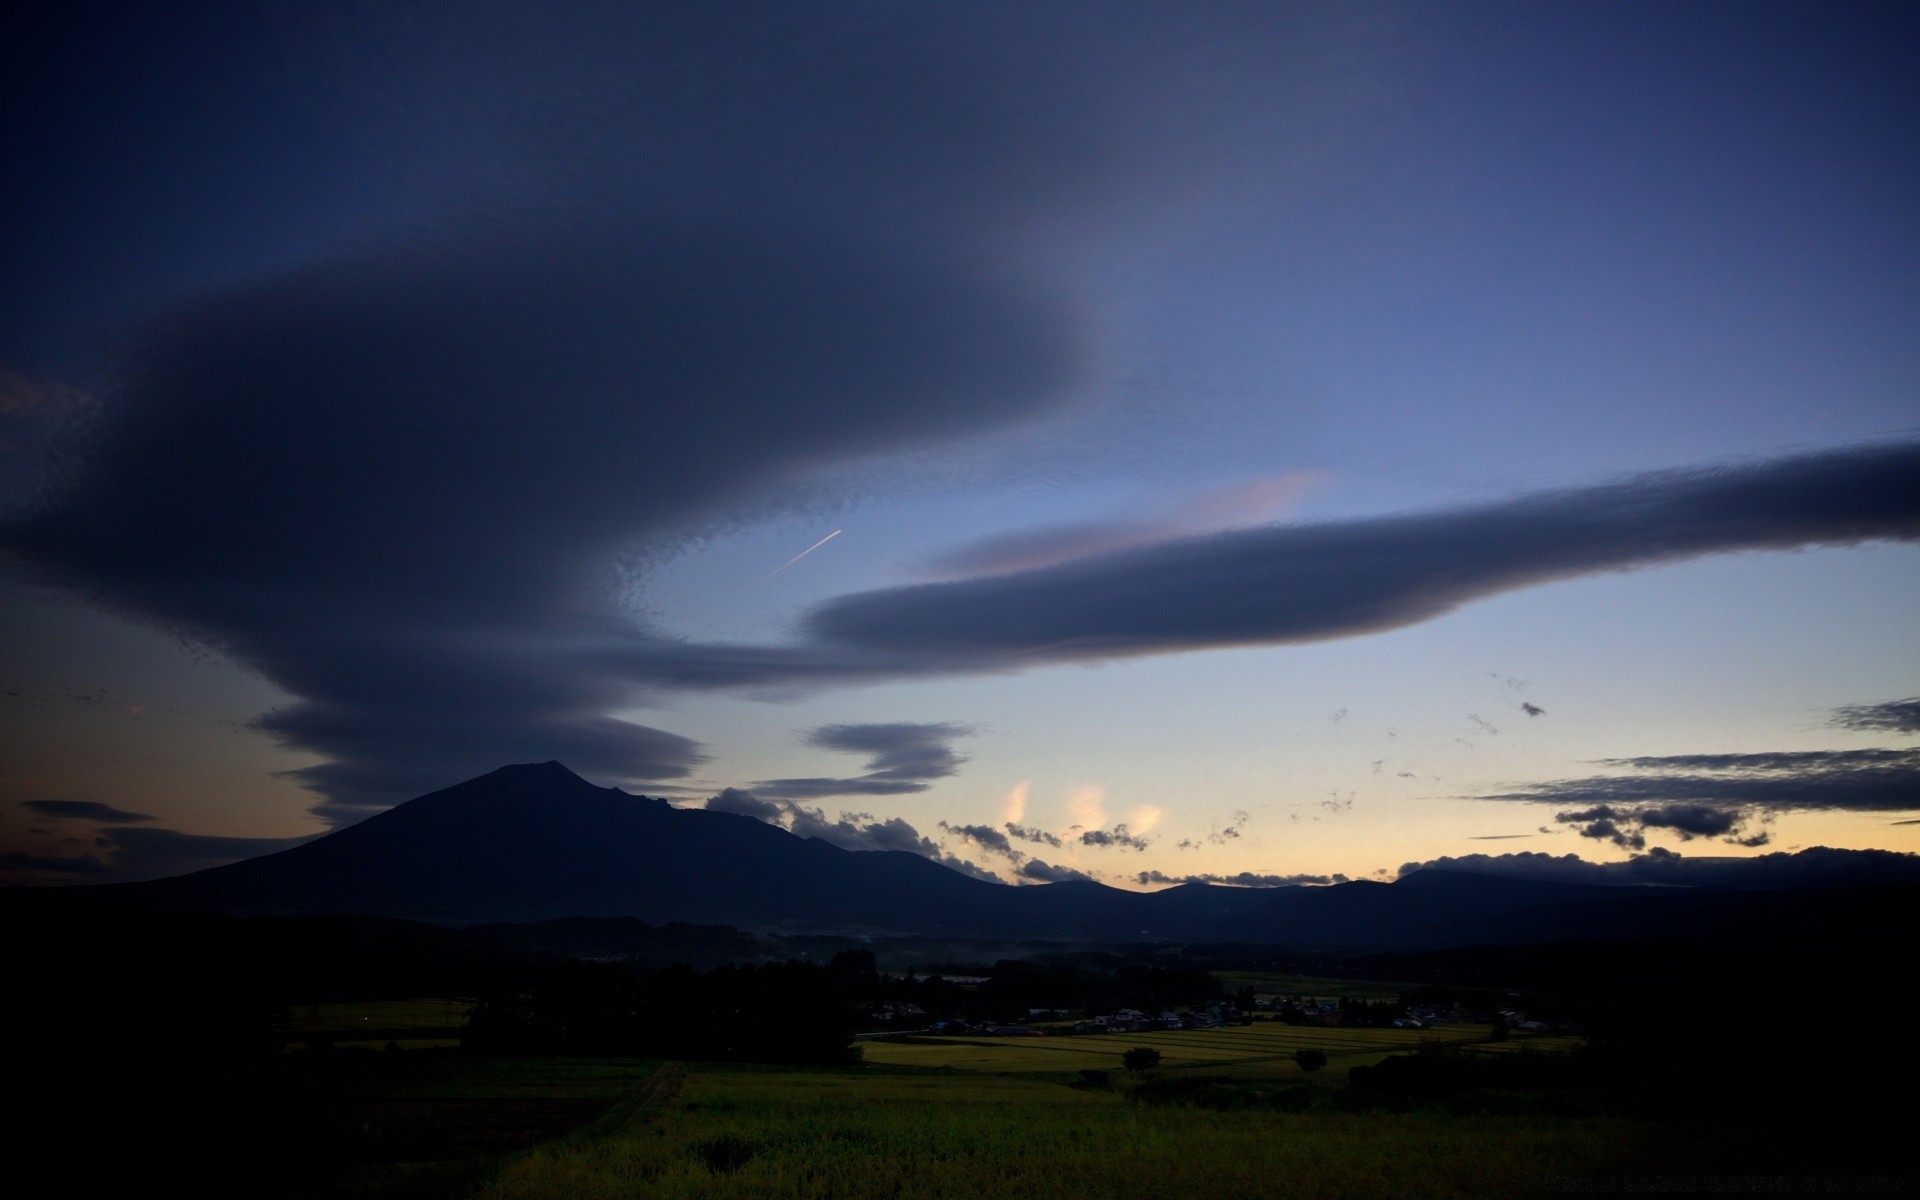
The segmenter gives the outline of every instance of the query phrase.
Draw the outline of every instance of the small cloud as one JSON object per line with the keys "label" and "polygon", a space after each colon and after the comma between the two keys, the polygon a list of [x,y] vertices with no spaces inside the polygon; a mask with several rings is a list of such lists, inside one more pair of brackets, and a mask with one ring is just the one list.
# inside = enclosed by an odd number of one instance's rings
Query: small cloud
{"label": "small cloud", "polygon": [[1025,858],[1025,854],[1013,847],[1006,834],[990,826],[977,824],[955,825],[942,820],[938,826],[945,831],[977,845],[988,851],[1002,855],[1017,862]]}
{"label": "small cloud", "polygon": [[1019,823],[1024,819],[1030,785],[1028,781],[1021,781],[1010,788],[1003,800],[1002,818],[1005,823],[1012,825]]}
{"label": "small cloud", "polygon": [[1056,848],[1062,848],[1063,840],[1056,835],[1036,827],[1021,826],[1009,820],[1003,827],[1011,837],[1037,844],[1047,845]]}
{"label": "small cloud", "polygon": [[1106,825],[1107,815],[1105,804],[1106,792],[1102,786],[1095,784],[1076,788],[1068,796],[1066,804],[1069,813],[1080,828],[1096,829]]}
{"label": "small cloud", "polygon": [[813,729],[804,738],[805,744],[821,748],[869,755],[866,774],[854,777],[812,777],[760,780],[751,785],[759,792],[790,799],[808,799],[844,795],[908,795],[929,790],[932,780],[953,776],[967,759],[950,746],[952,741],[975,733],[971,726],[948,723],[834,724]]}
{"label": "small cloud", "polygon": [[1498,736],[1500,730],[1477,714],[1469,713],[1467,719],[1483,732],[1490,736]]}
{"label": "small cloud", "polygon": [[1547,710],[1530,702],[1522,702],[1520,707],[1523,712],[1530,717],[1537,717],[1545,714]]}
{"label": "small cloud", "polygon": [[728,787],[707,800],[705,808],[710,811],[729,813],[751,817],[769,823],[776,823],[786,810],[786,806],[777,801],[763,800],[748,791]]}
{"label": "small cloud", "polygon": [[1038,859],[1030,859],[1019,868],[1018,874],[1022,879],[1043,882],[1081,881],[1094,882],[1093,876],[1071,867],[1052,865]]}
{"label": "small cloud", "polygon": [[[752,817],[801,837],[814,838],[849,851],[902,851],[916,854],[977,878],[998,881],[998,877],[969,861],[951,855],[901,817],[881,820],[866,812],[841,812],[837,820],[828,818],[821,808],[807,806],[783,797],[761,797],[740,789],[727,788],[707,801],[706,809]],[[995,831],[978,826],[996,837]]]}
{"label": "small cloud", "polygon": [[1128,848],[1138,851],[1143,851],[1150,845],[1147,839],[1132,834],[1127,824],[1121,823],[1108,830],[1087,830],[1080,835],[1079,840],[1082,844],[1090,846]]}
{"label": "small cloud", "polygon": [[[1251,818],[1250,813],[1244,810],[1236,810],[1230,814],[1230,822],[1225,826],[1214,829],[1208,836],[1208,840],[1216,844],[1222,844],[1242,837],[1244,829]],[[1181,847],[1185,848],[1189,844],[1183,842]]]}
{"label": "small cloud", "polygon": [[1470,836],[1465,840],[1510,840],[1531,838],[1534,834],[1507,834],[1505,835],[1480,835]]}

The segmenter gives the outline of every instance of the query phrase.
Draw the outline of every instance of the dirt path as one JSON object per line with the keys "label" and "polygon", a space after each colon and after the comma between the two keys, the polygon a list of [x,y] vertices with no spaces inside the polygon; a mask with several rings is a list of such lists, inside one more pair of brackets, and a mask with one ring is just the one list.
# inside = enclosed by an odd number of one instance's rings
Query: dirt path
{"label": "dirt path", "polygon": [[627,1096],[617,1101],[586,1126],[581,1132],[596,1136],[607,1135],[632,1125],[645,1123],[659,1118],[671,1107],[687,1077],[689,1068],[685,1062],[669,1061],[663,1063]]}

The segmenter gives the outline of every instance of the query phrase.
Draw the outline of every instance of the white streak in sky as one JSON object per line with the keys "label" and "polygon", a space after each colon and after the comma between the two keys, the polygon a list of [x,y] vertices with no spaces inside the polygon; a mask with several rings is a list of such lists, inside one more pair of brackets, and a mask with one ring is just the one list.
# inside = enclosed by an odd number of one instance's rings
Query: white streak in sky
{"label": "white streak in sky", "polygon": [[768,579],[796,563],[840,534],[842,530],[836,529],[791,559],[759,579],[756,583],[764,582]]}

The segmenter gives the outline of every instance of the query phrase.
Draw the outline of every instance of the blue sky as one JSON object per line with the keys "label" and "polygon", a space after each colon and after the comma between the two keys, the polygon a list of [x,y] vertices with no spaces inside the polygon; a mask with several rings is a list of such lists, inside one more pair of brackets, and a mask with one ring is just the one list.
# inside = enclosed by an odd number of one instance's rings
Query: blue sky
{"label": "blue sky", "polygon": [[[1004,878],[1361,877],[1470,852],[1754,854],[1814,845],[1920,850],[1913,724],[1837,712],[1920,693],[1916,316],[1920,311],[1914,14],[1898,5],[921,6],[518,7],[416,5],[264,15],[245,7],[42,9],[22,18],[8,87],[0,312],[2,842],[12,878],[35,882],[151,875],[273,847],[512,760],[559,758],[594,780],[697,805],[712,797],[849,846],[909,846]],[[89,823],[74,802],[147,817]]]}

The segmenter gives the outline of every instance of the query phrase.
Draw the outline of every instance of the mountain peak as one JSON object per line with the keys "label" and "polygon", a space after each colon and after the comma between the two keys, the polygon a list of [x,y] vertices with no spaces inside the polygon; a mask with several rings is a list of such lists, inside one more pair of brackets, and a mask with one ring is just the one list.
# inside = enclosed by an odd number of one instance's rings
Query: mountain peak
{"label": "mountain peak", "polygon": [[504,765],[490,774],[498,776],[510,776],[539,779],[545,778],[578,780],[585,782],[582,778],[558,760],[548,760],[543,762]]}

